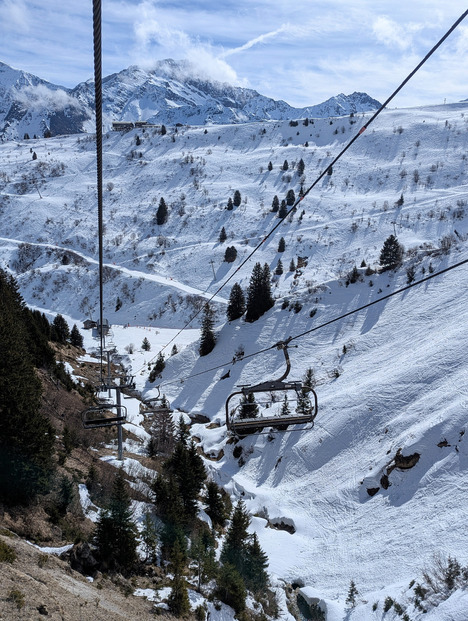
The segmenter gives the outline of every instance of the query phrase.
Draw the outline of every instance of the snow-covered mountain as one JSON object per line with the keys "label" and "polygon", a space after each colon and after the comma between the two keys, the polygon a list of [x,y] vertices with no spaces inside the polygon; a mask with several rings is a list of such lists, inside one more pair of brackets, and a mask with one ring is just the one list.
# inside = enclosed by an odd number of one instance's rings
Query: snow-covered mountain
{"label": "snow-covered mountain", "polygon": [[[254,517],[252,525],[270,559],[270,570],[276,578],[304,586],[304,592],[325,601],[328,621],[365,621],[401,618],[396,607],[384,613],[385,598],[392,597],[412,620],[466,619],[467,591],[458,591],[436,608],[448,592],[435,593],[424,614],[416,604],[412,581],[421,582],[436,553],[451,554],[467,567],[466,493],[468,478],[466,323],[468,273],[466,265],[292,342],[290,379],[300,379],[309,367],[314,368],[320,409],[313,428],[286,434],[252,436],[233,445],[224,424],[225,399],[237,386],[280,377],[285,361],[276,348],[232,364],[237,351],[254,354],[288,337],[299,335],[429,274],[468,259],[467,103],[383,112],[299,206],[298,212],[282,224],[264,244],[260,242],[279,220],[271,210],[272,199],[309,186],[369,117],[365,114],[304,122],[275,121],[170,129],[166,136],[149,128],[104,136],[105,313],[114,326],[112,339],[136,374],[138,388],[148,397],[157,392],[148,381],[148,363],[171,338],[180,352],[169,357],[161,379],[162,390],[179,411],[205,414],[211,423],[192,426],[212,476],[236,498],[243,497]],[[94,136],[77,135],[0,144],[0,180],[1,202],[0,265],[14,272],[27,303],[54,313],[62,312],[74,323],[97,313],[97,221]],[[255,261],[276,270],[281,259],[284,273],[273,276],[274,307],[256,322],[226,321],[224,309],[234,280],[246,290]],[[234,278],[214,299],[218,344],[204,359],[198,356],[198,318],[181,335],[177,332],[230,275]],[[404,264],[396,271],[378,272],[379,255],[385,239],[394,233],[405,247]],[[345,612],[345,601],[351,579],[360,591],[356,608]],[[154,217],[162,196],[169,208],[168,222],[158,227]],[[238,256],[232,264],[223,261],[227,246],[235,246]],[[237,189],[242,202],[230,212],[225,206]],[[149,354],[138,347],[145,336],[152,342]],[[238,271],[240,263],[259,244],[258,252]],[[285,252],[277,252],[281,236],[285,241]],[[297,173],[300,159],[305,163],[304,175]],[[218,241],[223,226],[228,240]],[[349,278],[355,266],[359,278]]]}
{"label": "snow-covered mountain", "polygon": [[[134,66],[103,79],[103,112],[105,128],[109,130],[113,121],[145,121],[158,124],[218,124],[317,117],[338,116],[377,109],[381,104],[364,93],[354,93],[348,96],[341,94],[321,104],[300,109],[294,108],[283,101],[278,101],[262,96],[253,90],[210,81],[196,76],[193,67],[187,62],[165,60],[157,63],[153,70],[147,71]],[[25,134],[41,136],[48,130],[54,135],[75,133],[94,130],[94,82],[90,80],[70,89],[53,85],[22,71],[17,71],[0,62],[0,134],[7,138],[22,138]]]}

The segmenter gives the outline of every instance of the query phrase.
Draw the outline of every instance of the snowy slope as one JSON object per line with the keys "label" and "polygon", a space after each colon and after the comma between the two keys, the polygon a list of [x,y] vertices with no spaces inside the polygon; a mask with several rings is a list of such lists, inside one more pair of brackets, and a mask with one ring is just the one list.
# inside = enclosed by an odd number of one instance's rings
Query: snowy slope
{"label": "snowy slope", "polygon": [[[148,336],[155,357],[165,337],[184,349],[168,359],[161,386],[176,409],[206,414],[219,428],[194,425],[214,477],[236,497],[243,494],[274,574],[317,591],[341,620],[350,579],[355,581],[364,600],[349,619],[381,619],[384,598],[389,594],[408,606],[412,620],[423,616],[410,608],[408,582],[420,579],[435,552],[449,553],[468,565],[465,501],[468,459],[465,431],[468,399],[465,354],[467,270],[464,266],[298,340],[290,351],[293,364],[291,379],[300,379],[308,367],[314,368],[320,405],[313,430],[243,439],[242,466],[232,455],[234,444],[226,444],[223,403],[234,387],[280,376],[285,363],[276,349],[230,366],[240,344],[248,355],[310,329],[406,285],[408,268],[414,267],[416,279],[467,258],[467,104],[385,112],[303,202],[292,220],[283,224],[219,294],[216,302],[218,343],[211,355],[199,359],[195,332],[163,333],[162,329],[180,329],[277,222],[270,208],[275,193],[282,200],[290,188],[308,187],[365,120],[362,115],[291,126],[285,121],[170,130],[166,136],[136,130],[123,135],[109,132],[104,141],[106,313],[112,323],[131,328],[115,328],[113,338],[119,350]],[[0,261],[16,274],[27,303],[81,320],[97,308],[94,142],[89,138],[73,136],[0,145],[2,210]],[[234,280],[246,287],[255,260],[275,268],[280,257],[286,270],[274,282],[275,307],[254,324],[225,323],[225,303]],[[375,268],[383,241],[394,231],[407,250],[402,269],[366,276],[362,261]],[[147,378],[148,355],[140,351],[129,357],[141,391],[152,394]],[[381,479],[399,451],[404,456],[419,454],[419,461],[409,470],[392,469],[386,490]],[[428,613],[424,618],[464,619],[456,610],[467,610],[466,596],[452,597],[445,617]],[[153,218],[162,195],[170,208],[168,223],[157,227]],[[229,212],[224,207],[237,188],[242,193],[242,205]],[[227,245],[235,245],[239,258],[231,265],[222,261]],[[306,256],[308,264],[298,272],[288,272],[289,261]],[[346,286],[347,275],[357,264],[363,281]],[[268,527],[268,521],[293,525],[295,534]],[[295,165],[302,158],[305,164],[305,179],[299,179]],[[218,235],[224,225],[229,239],[220,245]],[[282,235],[287,243],[285,253],[276,252]],[[297,313],[290,309],[294,301],[303,306]],[[379,601],[379,616],[371,609]],[[134,328],[135,324],[162,332]],[[189,328],[199,327],[198,316]],[[32,161],[31,146],[39,158]],[[230,378],[220,379],[230,368]]]}

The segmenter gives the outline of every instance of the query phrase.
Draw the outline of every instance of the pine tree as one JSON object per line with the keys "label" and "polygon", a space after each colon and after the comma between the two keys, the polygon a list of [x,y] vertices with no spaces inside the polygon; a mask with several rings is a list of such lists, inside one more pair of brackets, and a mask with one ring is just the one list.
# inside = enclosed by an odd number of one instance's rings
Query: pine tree
{"label": "pine tree", "polygon": [[239,318],[244,314],[246,306],[244,293],[240,285],[236,282],[233,286],[231,290],[226,312],[227,317],[228,321],[233,321]]}
{"label": "pine tree", "polygon": [[163,136],[167,134],[167,130],[164,124],[162,125],[161,126],[161,135],[163,135]]}
{"label": "pine tree", "polygon": [[293,189],[291,189],[287,191],[286,202],[287,206],[293,206],[296,200],[295,194]]}
{"label": "pine tree", "polygon": [[229,263],[234,262],[237,257],[237,251],[235,247],[236,246],[228,246],[225,251],[224,260],[224,261]]}
{"label": "pine tree", "polygon": [[132,516],[131,501],[127,486],[122,470],[118,470],[114,482],[109,505],[101,514],[96,526],[95,541],[102,561],[107,568],[121,570],[130,570],[136,563],[138,559],[137,552],[137,529]]}
{"label": "pine tree", "polygon": [[397,237],[391,234],[385,241],[381,251],[379,261],[384,271],[397,268],[402,263],[404,250],[403,246],[398,241]]}
{"label": "pine tree", "polygon": [[225,563],[221,569],[217,581],[217,586],[215,594],[220,600],[233,608],[237,614],[241,613],[245,608],[246,598],[247,595],[244,581],[235,567],[228,563]]}
{"label": "pine tree", "polygon": [[275,195],[272,201],[271,211],[276,214],[279,210],[280,202],[279,204],[279,199],[277,195]]}
{"label": "pine tree", "polygon": [[57,314],[53,321],[52,328],[52,340],[53,340],[59,343],[64,344],[69,340],[70,336],[70,331],[67,322],[61,314]]}
{"label": "pine tree", "polygon": [[268,584],[268,575],[266,570],[268,566],[268,558],[266,554],[262,549],[258,541],[256,533],[254,533],[251,542],[247,547],[245,574],[244,579],[248,589],[256,593],[263,592]]}
{"label": "pine tree", "polygon": [[304,376],[302,381],[303,387],[299,393],[296,408],[296,413],[299,415],[305,415],[309,416],[312,412],[313,407],[309,395],[310,389],[314,388],[316,384],[316,380],[314,374],[313,368],[308,368]]}
{"label": "pine tree", "polygon": [[229,211],[233,210],[233,202],[231,197],[229,197],[228,200],[226,209]]}
{"label": "pine tree", "polygon": [[182,517],[185,522],[190,522],[195,518],[198,509],[197,504],[197,500],[206,477],[206,471],[202,459],[198,454],[193,440],[187,445],[180,441],[176,445],[173,453],[169,459],[164,463],[165,472],[174,477],[177,484],[180,497],[182,501],[183,507]]}
{"label": "pine tree", "polygon": [[291,259],[289,267],[289,271],[292,272],[296,270],[296,266],[294,260],[295,259]]}
{"label": "pine tree", "polygon": [[205,523],[197,527],[191,539],[190,556],[196,563],[196,569],[198,580],[198,590],[200,591],[202,584],[215,577],[218,571],[215,555],[215,540],[213,535]]}
{"label": "pine tree", "polygon": [[33,364],[33,359],[28,348],[29,339],[27,322],[33,317],[26,308],[13,278],[0,269],[0,477],[0,498],[5,502],[13,504],[31,503],[38,494],[47,492],[50,487],[54,466],[52,459],[56,432],[46,417],[40,413],[42,389],[40,381]]}
{"label": "pine tree", "polygon": [[157,559],[158,534],[152,514],[147,512],[144,517],[143,526],[141,533],[141,538],[145,554],[145,562],[156,563]]}
{"label": "pine tree", "polygon": [[257,418],[259,414],[259,410],[258,406],[256,402],[254,393],[243,394],[239,406],[239,417],[242,419],[246,419]]}
{"label": "pine tree", "polygon": [[150,351],[151,349],[151,345],[147,337],[144,337],[142,344],[142,349],[145,351]]}
{"label": "pine tree", "polygon": [[302,176],[304,173],[305,168],[305,164],[302,158],[301,158],[297,166],[297,172],[299,176]]}
{"label": "pine tree", "polygon": [[280,412],[280,416],[282,417],[286,417],[290,415],[290,409],[287,394],[285,394],[284,397]]}
{"label": "pine tree", "polygon": [[78,328],[75,323],[71,329],[70,340],[71,345],[72,345],[76,347],[83,348],[83,337]]}
{"label": "pine tree", "polygon": [[218,238],[220,243],[222,243],[227,240],[227,235],[224,226],[223,226],[221,230]]}
{"label": "pine tree", "polygon": [[269,161],[268,165],[268,169],[270,172],[273,168],[272,162],[270,161]]}
{"label": "pine tree", "polygon": [[288,161],[285,158],[282,168],[283,171],[287,171],[289,167]]}
{"label": "pine tree", "polygon": [[281,260],[279,259],[275,270],[275,274],[278,275],[282,275],[284,270],[283,269],[283,265]]}
{"label": "pine tree", "polygon": [[181,442],[187,446],[190,435],[189,425],[185,421],[182,413],[179,418],[178,424],[178,428],[177,432],[176,437],[177,442]]}
{"label": "pine tree", "polygon": [[253,269],[249,284],[247,300],[247,308],[245,320],[248,322],[254,322],[274,305],[274,301],[271,292],[271,276],[269,268],[266,263],[263,268],[258,262]]}
{"label": "pine tree", "polygon": [[281,253],[285,251],[286,246],[284,237],[281,237],[279,242],[277,251]]}
{"label": "pine tree", "polygon": [[162,225],[166,223],[168,218],[168,210],[165,201],[163,197],[161,197],[156,215],[156,221],[157,225]]}
{"label": "pine tree", "polygon": [[212,522],[213,528],[218,526],[223,527],[227,518],[227,514],[225,506],[219,486],[214,481],[210,480],[206,486],[206,494],[204,499],[206,504],[205,506],[205,510]]}
{"label": "pine tree", "polygon": [[175,427],[171,412],[169,408],[165,406],[163,394],[163,399],[161,403],[161,407],[156,410],[153,415],[153,424],[151,428],[151,437],[146,450],[151,458],[157,455],[169,455],[173,449],[175,437]]}
{"label": "pine tree", "polygon": [[233,198],[233,204],[235,207],[239,207],[241,204],[241,194],[239,190],[235,190]]}
{"label": "pine tree", "polygon": [[244,574],[246,562],[246,554],[249,537],[247,530],[250,523],[250,519],[245,506],[241,498],[238,502],[233,513],[231,523],[228,529],[221,553],[220,559],[223,564],[230,564],[238,571],[241,576]]}
{"label": "pine tree", "polygon": [[346,600],[346,604],[348,604],[350,608],[354,608],[356,605],[356,598],[358,594],[358,591],[354,581],[352,580],[351,580],[347,598]]}
{"label": "pine tree", "polygon": [[201,339],[199,348],[199,352],[200,356],[204,356],[210,353],[214,349],[216,342],[216,338],[213,329],[214,325],[214,321],[213,312],[209,304],[207,303],[204,308],[204,312],[202,321],[201,332]]}
{"label": "pine tree", "polygon": [[288,211],[286,203],[287,202],[283,199],[281,202],[280,207],[278,211],[278,217],[281,219],[285,218],[287,215]]}
{"label": "pine tree", "polygon": [[151,383],[154,383],[159,376],[160,376],[166,365],[164,355],[162,352],[159,352],[155,363],[150,373],[148,378]]}
{"label": "pine tree", "polygon": [[186,616],[190,610],[190,604],[188,595],[187,584],[183,575],[184,565],[183,555],[179,547],[178,541],[176,541],[174,547],[172,558],[172,569],[174,575],[171,586],[171,591],[168,598],[168,605],[169,609],[175,616],[179,617]]}
{"label": "pine tree", "polygon": [[174,344],[171,351],[171,356],[173,356],[177,354],[178,353],[178,349],[176,344]]}

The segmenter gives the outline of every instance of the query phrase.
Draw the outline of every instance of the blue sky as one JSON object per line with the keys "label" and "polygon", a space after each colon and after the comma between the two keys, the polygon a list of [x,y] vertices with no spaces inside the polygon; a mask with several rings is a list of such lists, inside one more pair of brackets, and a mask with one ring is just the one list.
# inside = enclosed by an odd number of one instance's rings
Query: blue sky
{"label": "blue sky", "polygon": [[[264,95],[283,100],[295,106],[315,104],[341,92],[363,91],[383,101],[467,7],[463,1],[417,0],[404,1],[370,0],[243,0],[214,2],[206,0],[179,1],[163,0],[103,0],[103,75],[117,72],[133,64],[149,68],[155,61],[167,58],[192,60],[202,72],[214,79],[252,88]],[[56,84],[71,87],[93,76],[92,35],[92,0],[0,0],[0,60],[16,68],[25,70]],[[401,107],[457,101],[468,98],[468,17],[445,44],[393,102],[392,106]]]}

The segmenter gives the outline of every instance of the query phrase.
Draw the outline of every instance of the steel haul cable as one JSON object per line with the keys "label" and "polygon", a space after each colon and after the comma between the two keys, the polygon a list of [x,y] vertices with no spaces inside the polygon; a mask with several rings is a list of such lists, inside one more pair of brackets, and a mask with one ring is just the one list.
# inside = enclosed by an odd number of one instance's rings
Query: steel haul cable
{"label": "steel haul cable", "polygon": [[[357,134],[353,137],[307,189],[294,203],[284,217],[280,218],[278,222],[240,264],[236,269],[218,288],[211,296],[204,305],[205,306],[211,302],[217,295],[234,277],[259,249],[264,242],[273,234],[290,214],[295,212],[299,204],[311,191],[357,140],[402,89],[411,79],[468,15],[468,8],[452,25],[412,71],[407,76],[373,115],[366,124],[361,127]],[[201,312],[201,308],[194,315],[160,350],[157,355],[161,354],[192,322]],[[158,356],[154,356],[148,364],[149,364]],[[143,367],[138,371],[142,371]]]}
{"label": "steel haul cable", "polygon": [[94,60],[95,100],[96,149],[97,185],[98,211],[99,262],[99,300],[100,304],[99,309],[100,324],[99,328],[100,336],[100,381],[102,386],[103,380],[103,352],[104,346],[103,303],[103,216],[102,161],[102,64],[101,60],[102,54],[101,31],[101,0],[93,0],[93,38]]}

